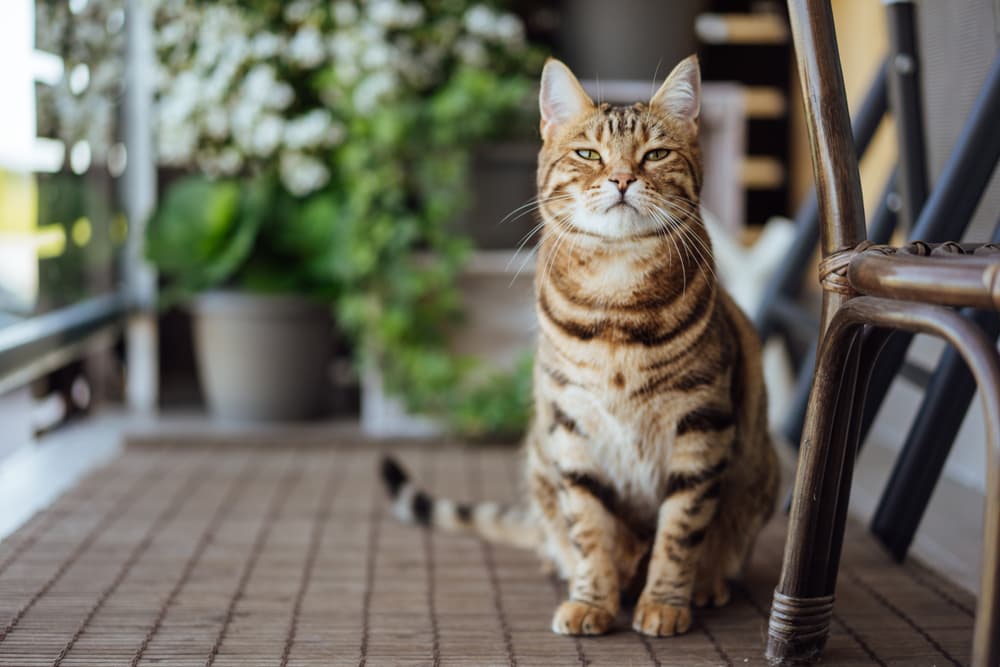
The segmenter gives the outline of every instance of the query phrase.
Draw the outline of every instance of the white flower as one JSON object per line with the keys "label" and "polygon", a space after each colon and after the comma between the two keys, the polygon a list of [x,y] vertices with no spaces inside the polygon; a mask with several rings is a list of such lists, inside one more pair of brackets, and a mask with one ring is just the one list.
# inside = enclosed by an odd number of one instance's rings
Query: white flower
{"label": "white flower", "polygon": [[274,56],[282,48],[282,40],[272,33],[266,32],[262,32],[253,37],[250,43],[250,51],[253,57],[257,59],[264,60]]}
{"label": "white flower", "polygon": [[395,23],[397,11],[397,3],[392,0],[370,0],[367,6],[367,13],[371,20],[385,27],[392,27]]}
{"label": "white flower", "polygon": [[289,121],[285,127],[283,141],[285,147],[293,149],[304,149],[316,145],[322,137],[326,127],[329,123],[329,116],[321,110],[316,111],[306,115]]}
{"label": "white flower", "polygon": [[496,14],[492,9],[484,5],[474,5],[467,10],[463,18],[464,25],[467,31],[475,35],[486,36],[492,36],[494,23],[496,20]]}
{"label": "white flower", "polygon": [[241,89],[242,94],[249,103],[253,103],[266,108],[283,109],[290,105],[294,98],[294,91],[287,83],[277,80],[274,67],[267,64],[258,64],[252,68],[244,80]]}
{"label": "white flower", "polygon": [[291,104],[294,99],[294,90],[289,84],[282,82],[276,82],[272,88],[271,93],[272,94],[270,106],[277,109],[285,109]]}
{"label": "white flower", "polygon": [[409,28],[417,25],[424,19],[424,11],[422,6],[416,3],[403,3],[396,0],[371,0],[367,6],[368,14],[372,21],[386,28],[393,29]]}
{"label": "white flower", "polygon": [[385,67],[398,58],[391,46],[385,43],[374,43],[364,50],[361,59],[362,65],[369,69],[379,69]]}
{"label": "white flower", "polygon": [[[459,13],[442,3],[440,12],[425,9],[438,5],[420,0],[286,0],[278,4],[279,16],[258,27],[239,2],[205,3],[188,0],[139,0],[149,5],[156,27],[153,37],[156,54],[150,77],[155,96],[155,142],[161,164],[200,168],[213,175],[235,175],[270,161],[276,163],[287,190],[300,196],[323,186],[331,176],[324,156],[345,138],[345,125],[336,119],[342,114],[367,114],[403,94],[417,93],[446,73],[445,62],[455,58],[478,67],[488,67],[494,51],[524,47],[524,27],[516,16],[497,11],[488,0],[455,3],[459,7],[474,5]],[[87,142],[96,161],[117,141],[125,46],[121,0],[84,0],[87,10],[73,16],[66,0],[36,3],[38,48],[59,53],[68,64],[64,81],[38,91],[39,123],[68,145]],[[332,75],[305,85],[299,70],[311,71],[332,61]],[[435,44],[425,43],[424,22],[434,30]],[[319,95],[320,102],[296,96],[303,89]],[[332,30],[321,21],[330,11]]]}
{"label": "white flower", "polygon": [[272,115],[268,115],[259,119],[252,133],[252,140],[251,144],[253,152],[260,157],[266,157],[272,154],[280,143],[284,133],[284,123],[280,116]]}
{"label": "white flower", "polygon": [[333,3],[332,9],[334,20],[338,25],[345,26],[353,24],[358,18],[358,11],[356,7],[352,2],[342,0]]}
{"label": "white flower", "polygon": [[199,168],[207,174],[214,177],[221,176],[231,176],[238,173],[243,164],[243,158],[239,152],[230,146],[216,153],[212,152],[204,152],[199,154],[196,159]]}
{"label": "white flower", "polygon": [[257,64],[249,71],[244,79],[242,86],[242,92],[248,99],[259,102],[265,100],[270,92],[276,80],[273,66],[266,64]]}
{"label": "white flower", "polygon": [[304,68],[314,67],[322,63],[326,54],[320,32],[313,26],[305,26],[298,31],[287,47],[290,61]]}
{"label": "white flower", "polygon": [[337,67],[351,62],[355,59],[356,55],[363,51],[362,45],[353,35],[346,31],[336,33],[333,38],[329,40],[328,47],[331,55],[337,63]]}
{"label": "white flower", "polygon": [[293,149],[304,149],[328,144],[332,138],[331,131],[333,126],[330,114],[322,109],[317,109],[290,121],[285,126],[283,143],[287,147]]}
{"label": "white flower", "polygon": [[524,27],[519,18],[510,14],[503,14],[497,20],[495,26],[495,34],[501,42],[513,47],[522,46],[525,40]]}
{"label": "white flower", "polygon": [[422,23],[425,17],[425,12],[423,6],[418,3],[409,3],[402,6],[401,15],[400,27],[415,27]]}
{"label": "white flower", "polygon": [[157,41],[161,47],[170,47],[178,44],[185,38],[187,31],[187,27],[180,21],[172,21],[159,28],[157,35]]}
{"label": "white flower", "polygon": [[211,152],[205,152],[198,155],[197,160],[198,167],[210,176],[231,176],[237,174],[243,165],[243,158],[237,150],[231,147],[227,147],[217,153]]}
{"label": "white flower", "polygon": [[379,103],[395,91],[397,84],[396,77],[389,71],[378,71],[361,80],[356,87],[353,94],[353,101],[355,109],[362,113],[369,113],[375,110]]}
{"label": "white flower", "polygon": [[180,125],[161,125],[157,145],[159,158],[162,163],[169,165],[183,165],[189,163],[197,144],[197,130],[192,124],[182,124]]}
{"label": "white flower", "polygon": [[306,19],[316,6],[315,0],[295,0],[286,5],[283,15],[286,21],[290,23],[300,23]]}
{"label": "white flower", "polygon": [[465,63],[472,66],[484,66],[487,62],[487,53],[481,41],[472,37],[463,37],[456,41],[454,48],[456,55]]}
{"label": "white flower", "polygon": [[[353,62],[347,61],[337,65],[336,72],[339,80],[345,85],[350,85],[358,81],[361,75],[361,69]],[[323,91],[325,94],[332,91]],[[335,94],[339,95],[339,91]]]}
{"label": "white flower", "polygon": [[279,171],[282,182],[291,194],[298,196],[304,196],[322,187],[329,181],[330,175],[329,169],[322,163],[314,158],[293,152],[287,152],[282,154],[279,166]]}
{"label": "white flower", "polygon": [[224,53],[216,67],[206,78],[202,92],[202,104],[207,107],[222,103],[233,85],[233,81],[244,62],[246,50],[242,48],[243,42],[239,40],[233,40],[234,44],[232,49]]}
{"label": "white flower", "polygon": [[215,63],[223,53],[231,49],[233,45],[233,38],[238,38],[240,42],[244,41],[243,36],[247,34],[247,28],[240,13],[233,9],[225,6],[212,6],[205,9],[202,16],[198,37],[196,56],[196,63],[203,66],[209,66]]}
{"label": "white flower", "polygon": [[233,147],[228,147],[220,152],[218,158],[218,163],[220,171],[226,175],[232,175],[239,171],[243,164],[243,159],[241,154]]}
{"label": "white flower", "polygon": [[203,124],[208,137],[218,140],[222,140],[227,137],[229,130],[229,120],[225,110],[217,106],[212,106],[207,111],[203,120]]}
{"label": "white flower", "polygon": [[385,38],[385,32],[384,27],[376,23],[369,21],[365,21],[358,28],[358,32],[359,40],[366,46],[371,43],[383,41]]}
{"label": "white flower", "polygon": [[249,138],[256,123],[260,108],[256,104],[251,103],[244,99],[239,99],[232,109],[230,116],[231,130],[233,136],[245,147],[249,148]]}

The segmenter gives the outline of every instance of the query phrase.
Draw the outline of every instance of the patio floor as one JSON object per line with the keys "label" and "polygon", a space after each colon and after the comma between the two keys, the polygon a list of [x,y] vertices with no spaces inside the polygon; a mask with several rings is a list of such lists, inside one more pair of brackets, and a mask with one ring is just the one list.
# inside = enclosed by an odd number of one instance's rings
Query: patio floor
{"label": "patio floor", "polygon": [[[296,665],[760,665],[767,609],[780,564],[784,520],[771,522],[757,548],[747,580],[727,608],[696,613],[696,626],[685,636],[651,640],[631,632],[626,612],[619,617],[616,631],[606,637],[577,639],[554,636],[548,629],[551,613],[563,594],[563,585],[542,575],[532,554],[463,537],[399,525],[388,513],[375,474],[378,446],[367,444],[332,446],[322,442],[235,442],[224,439],[180,442],[147,441],[130,445],[118,459],[93,473],[0,544],[0,665]],[[917,564],[894,565],[860,528],[852,525],[846,541],[832,634],[821,665],[962,665],[969,656],[974,599]],[[465,499],[512,497],[517,471],[512,450],[438,445],[396,447],[397,454],[430,489]]]}

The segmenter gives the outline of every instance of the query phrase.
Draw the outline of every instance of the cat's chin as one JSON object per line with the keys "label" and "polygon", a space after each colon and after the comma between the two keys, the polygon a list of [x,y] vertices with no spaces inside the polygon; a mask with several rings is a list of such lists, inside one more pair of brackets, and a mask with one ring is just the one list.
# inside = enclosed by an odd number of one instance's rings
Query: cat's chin
{"label": "cat's chin", "polygon": [[609,240],[624,240],[656,234],[660,228],[656,220],[643,215],[636,209],[630,205],[621,205],[612,207],[601,213],[576,214],[570,222],[571,226],[582,232]]}

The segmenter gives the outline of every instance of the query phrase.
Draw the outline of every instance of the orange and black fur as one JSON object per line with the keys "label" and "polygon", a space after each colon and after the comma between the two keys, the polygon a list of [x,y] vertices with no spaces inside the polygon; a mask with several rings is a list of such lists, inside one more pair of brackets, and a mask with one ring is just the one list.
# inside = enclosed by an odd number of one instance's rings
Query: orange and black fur
{"label": "orange and black fur", "polygon": [[471,530],[485,537],[534,548],[569,582],[569,597],[555,612],[551,629],[564,634],[601,634],[611,626],[627,589],[641,589],[633,614],[633,627],[644,634],[662,636],[685,632],[691,626],[691,605],[725,604],[730,596],[726,581],[740,575],[758,533],[772,511],[778,484],[778,464],[768,432],[760,346],[751,324],[716,280],[710,242],[698,212],[702,172],[696,138],[700,108],[700,72],[694,56],[680,63],[649,102],[622,108],[593,103],[565,64],[550,59],[541,78],[542,145],[538,167],[539,209],[544,224],[535,287],[540,328],[534,375],[534,417],[526,441],[527,502],[518,510],[489,503],[469,507],[433,498],[418,490],[391,459],[383,463],[383,474],[401,517],[440,527]]}

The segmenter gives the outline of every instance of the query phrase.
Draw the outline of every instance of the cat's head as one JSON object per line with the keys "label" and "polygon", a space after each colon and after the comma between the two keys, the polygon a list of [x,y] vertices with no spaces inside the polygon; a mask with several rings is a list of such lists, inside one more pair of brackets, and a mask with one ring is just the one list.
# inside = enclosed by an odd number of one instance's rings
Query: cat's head
{"label": "cat's head", "polygon": [[700,104],[700,68],[695,55],[680,62],[648,103],[637,103],[626,108],[594,103],[567,66],[554,58],[547,62],[542,73],[540,97],[542,146],[539,159],[539,201],[548,219],[609,239],[648,235],[675,224],[683,224],[696,215],[702,174],[697,139]]}

